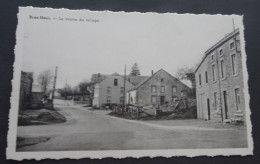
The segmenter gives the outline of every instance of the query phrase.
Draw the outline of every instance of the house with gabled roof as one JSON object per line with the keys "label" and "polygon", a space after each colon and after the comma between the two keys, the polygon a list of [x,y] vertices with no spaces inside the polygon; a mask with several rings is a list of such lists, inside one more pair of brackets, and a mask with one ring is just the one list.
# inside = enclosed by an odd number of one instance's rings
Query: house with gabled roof
{"label": "house with gabled roof", "polygon": [[[98,108],[105,104],[123,104],[125,99],[125,92],[135,86],[127,80],[125,80],[124,76],[122,76],[117,73],[114,73],[110,75],[106,75],[106,78],[105,78],[97,83],[95,84],[94,89],[93,106],[98,107]],[[125,91],[124,88],[124,80],[125,82]]]}
{"label": "house with gabled roof", "polygon": [[134,87],[127,91],[126,100],[127,103],[139,106],[160,105],[162,105],[168,102],[174,101],[175,99],[183,97],[187,97],[191,91],[191,88],[186,85],[176,78],[169,73],[162,69],[160,69],[160,70],[150,76],[145,78],[144,80]]}

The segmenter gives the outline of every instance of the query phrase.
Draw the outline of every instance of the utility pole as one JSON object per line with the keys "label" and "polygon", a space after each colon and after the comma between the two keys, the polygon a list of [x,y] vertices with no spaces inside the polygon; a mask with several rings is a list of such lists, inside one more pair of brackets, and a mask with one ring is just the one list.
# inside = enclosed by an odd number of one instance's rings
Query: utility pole
{"label": "utility pole", "polygon": [[125,64],[124,75],[124,97],[123,95],[124,100],[123,103],[125,107],[125,99],[126,87],[125,89],[126,81],[126,66]]}
{"label": "utility pole", "polygon": [[54,102],[54,97],[56,86],[57,74],[58,68],[56,65],[55,72],[54,81],[53,85],[52,96],[52,110],[54,106],[53,104]]}

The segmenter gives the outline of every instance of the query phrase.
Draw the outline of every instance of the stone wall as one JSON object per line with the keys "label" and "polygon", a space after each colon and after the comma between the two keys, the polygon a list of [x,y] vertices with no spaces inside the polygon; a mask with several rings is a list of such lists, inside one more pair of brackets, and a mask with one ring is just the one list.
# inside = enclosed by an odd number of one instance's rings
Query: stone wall
{"label": "stone wall", "polygon": [[[164,102],[169,102],[173,101],[173,98],[179,98],[182,96],[181,92],[184,91],[188,91],[184,94],[190,93],[191,89],[180,81],[163,70],[161,70],[156,73],[146,82],[137,89],[137,100],[138,106],[158,105],[161,105],[161,96],[164,96]],[[151,88],[152,86],[156,87],[156,93],[153,93]],[[154,104],[152,101],[152,96],[156,96],[156,101]],[[162,93],[160,89],[162,85],[163,86],[165,87],[165,91],[163,92]],[[173,86],[176,86],[176,92],[173,92]]]}
{"label": "stone wall", "polygon": [[[195,75],[196,77],[196,90],[197,98],[198,118],[203,119],[213,119],[222,121],[222,117],[224,120],[233,118],[236,113],[243,113],[244,115],[245,107],[244,95],[243,90],[244,90],[243,79],[242,62],[240,50],[239,35],[237,35],[236,40],[237,52],[235,48],[230,50],[230,44],[235,41],[233,37],[231,37],[226,40],[207,54],[203,62],[202,62]],[[232,55],[235,54],[237,63],[235,65],[237,70],[237,74],[233,74],[232,61]],[[235,89],[239,89],[239,94],[240,100],[237,104]],[[212,64],[215,68],[215,80],[214,82],[213,77]],[[227,101],[225,106],[224,96],[224,92],[226,92]],[[222,77],[221,61],[223,61],[223,72],[224,77]],[[206,71],[208,76],[208,82],[206,82]],[[216,94],[216,103],[214,97]],[[222,49],[222,54],[219,53]],[[200,75],[201,77],[201,85],[200,82]]]}

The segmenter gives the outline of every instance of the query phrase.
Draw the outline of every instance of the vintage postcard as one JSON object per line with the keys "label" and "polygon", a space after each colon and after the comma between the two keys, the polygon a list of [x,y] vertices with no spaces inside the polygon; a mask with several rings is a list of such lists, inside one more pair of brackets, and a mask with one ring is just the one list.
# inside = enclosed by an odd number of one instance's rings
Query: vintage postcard
{"label": "vintage postcard", "polygon": [[243,16],[237,15],[222,15],[162,13],[150,13],[77,10],[23,7],[19,8],[16,39],[13,87],[9,123],[7,158],[16,160],[31,159],[93,158],[158,157],[186,156],[191,157],[197,156],[236,155],[253,155],[253,142],[251,134],[252,128],[250,118],[248,83],[244,35]]}

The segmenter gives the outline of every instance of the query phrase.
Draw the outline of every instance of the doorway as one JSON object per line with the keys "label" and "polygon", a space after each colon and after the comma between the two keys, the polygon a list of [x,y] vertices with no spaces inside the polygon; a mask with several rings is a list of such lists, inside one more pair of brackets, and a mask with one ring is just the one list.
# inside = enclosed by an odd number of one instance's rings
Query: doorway
{"label": "doorway", "polygon": [[224,107],[225,119],[228,119],[228,110],[227,97],[227,91],[223,91]]}
{"label": "doorway", "polygon": [[208,115],[208,120],[210,120],[210,101],[208,97],[207,100],[207,107],[208,113],[207,111]]}
{"label": "doorway", "polygon": [[160,96],[160,105],[163,105],[165,102],[165,96]]}

